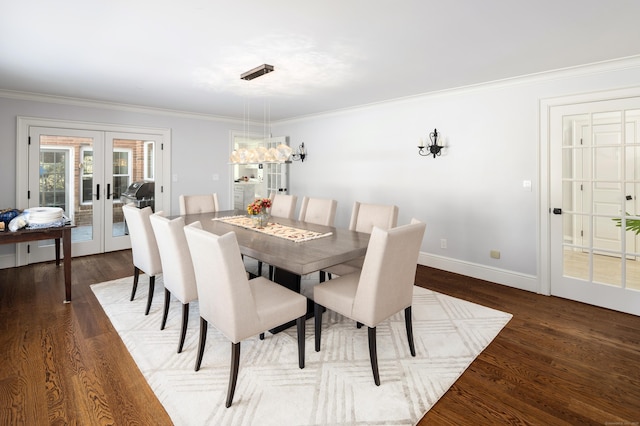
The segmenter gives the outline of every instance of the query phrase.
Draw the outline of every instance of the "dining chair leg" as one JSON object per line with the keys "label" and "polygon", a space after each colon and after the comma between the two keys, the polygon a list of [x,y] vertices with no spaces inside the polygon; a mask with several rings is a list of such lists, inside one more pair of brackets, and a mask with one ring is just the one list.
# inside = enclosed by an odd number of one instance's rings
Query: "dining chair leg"
{"label": "dining chair leg", "polygon": [[200,317],[200,332],[198,348],[196,363],[195,367],[195,371],[199,371],[201,364],[203,356],[206,340],[207,331],[208,325],[207,321],[204,318]]}
{"label": "dining chair leg", "polygon": [[155,286],[155,276],[151,276],[149,279],[149,291],[146,309],[145,311],[145,315],[148,315],[149,313],[153,297]]}
{"label": "dining chair leg", "polygon": [[321,330],[322,320],[323,306],[317,303],[314,303],[314,323],[315,327],[314,331],[315,335],[315,351],[318,352],[320,351],[321,341]]}
{"label": "dining chair leg", "polygon": [[138,268],[134,266],[134,277],[132,291],[130,299],[130,301],[133,301],[137,289],[139,276],[140,272],[139,268]]}
{"label": "dining chair leg", "polygon": [[411,305],[405,309],[405,322],[408,340],[411,355],[415,357],[416,355],[413,337],[412,322],[412,314]]}
{"label": "dining chair leg", "polygon": [[180,338],[179,344],[178,348],[177,353],[181,353],[182,351],[186,335],[188,323],[189,313],[189,303],[182,304],[182,322]]}
{"label": "dining chair leg", "polygon": [[165,328],[168,315],[171,294],[169,290],[165,288],[165,293],[164,304],[163,315],[161,325],[161,330],[164,330]]}
{"label": "dining chair leg", "polygon": [[265,336],[265,335],[264,331],[263,333],[260,333],[259,338],[260,340],[264,340]]}
{"label": "dining chair leg", "polygon": [[240,342],[236,343],[232,343],[231,358],[231,367],[228,390],[227,399],[225,404],[227,408],[231,406],[235,390],[237,379],[239,366],[240,354]]}
{"label": "dining chair leg", "polygon": [[299,358],[299,368],[302,369],[305,367],[305,328],[306,314],[296,319],[297,323],[298,346]]}
{"label": "dining chair leg", "polygon": [[319,282],[321,283],[326,281],[326,272],[321,270],[320,272],[319,270]]}
{"label": "dining chair leg", "polygon": [[269,265],[269,274],[268,279],[273,280],[274,278],[274,267],[271,265]]}
{"label": "dining chair leg", "polygon": [[356,325],[358,329],[362,328],[363,324],[361,322],[357,322]]}
{"label": "dining chair leg", "polygon": [[378,386],[380,385],[377,357],[376,332],[376,327],[368,327],[368,334],[369,350],[372,369],[375,384]]}
{"label": "dining chair leg", "polygon": [[258,276],[262,276],[262,269],[263,263],[260,261],[258,261]]}

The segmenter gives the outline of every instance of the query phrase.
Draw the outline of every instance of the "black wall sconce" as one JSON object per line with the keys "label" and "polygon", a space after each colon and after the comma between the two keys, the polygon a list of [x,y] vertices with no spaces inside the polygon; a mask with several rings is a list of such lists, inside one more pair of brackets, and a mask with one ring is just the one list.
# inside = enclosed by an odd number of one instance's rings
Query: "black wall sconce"
{"label": "black wall sconce", "polygon": [[441,155],[441,150],[444,146],[438,145],[438,134],[437,129],[433,129],[435,130],[429,134],[429,138],[431,142],[431,144],[425,147],[422,138],[418,147],[419,151],[419,155],[426,156],[433,155],[434,158]]}
{"label": "black wall sconce", "polygon": [[300,146],[299,144],[297,153],[292,154],[292,160],[296,161],[300,161],[304,162],[306,155],[305,146],[303,141]]}

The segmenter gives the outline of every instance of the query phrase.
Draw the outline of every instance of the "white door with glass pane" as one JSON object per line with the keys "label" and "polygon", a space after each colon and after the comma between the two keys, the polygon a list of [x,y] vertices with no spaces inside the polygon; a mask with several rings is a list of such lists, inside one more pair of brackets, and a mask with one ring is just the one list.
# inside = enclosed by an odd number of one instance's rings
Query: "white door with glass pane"
{"label": "white door with glass pane", "polygon": [[[264,165],[264,179],[266,182],[266,196],[268,197],[272,193],[288,194],[288,188],[289,184],[288,177],[288,171],[289,165],[285,163],[269,163]],[[279,144],[288,145],[288,137],[273,137],[268,139],[267,140],[267,148],[277,148]]]}
{"label": "white door with glass pane", "polygon": [[[122,211],[123,200],[121,196],[133,182],[144,181],[155,182],[156,176],[155,163],[155,157],[157,153],[156,147],[161,145],[162,139],[159,135],[115,132],[107,132],[105,137],[106,143],[106,151],[111,154],[112,162],[111,166],[105,174],[107,185],[105,189],[105,198],[108,205],[105,211],[105,251],[112,251],[130,247],[129,239],[127,234]],[[149,205],[156,211],[155,197],[144,204]],[[161,185],[155,186],[160,191]]]}
{"label": "white door with glass pane", "polygon": [[[132,182],[143,180],[155,181],[159,175],[155,165],[163,163],[157,160],[162,142],[162,135],[61,128],[29,126],[28,131],[30,140],[28,158],[28,207],[42,206],[62,208],[65,214],[76,225],[72,232],[73,256],[79,256],[129,248],[130,242],[124,223],[121,195]],[[44,241],[29,245],[28,263],[51,260],[54,254],[52,241]]]}
{"label": "white door with glass pane", "polygon": [[[28,207],[61,207],[64,213],[77,227],[72,230],[73,255],[86,255],[100,252],[103,243],[101,232],[94,232],[100,227],[103,220],[104,202],[100,189],[103,185],[104,161],[96,162],[94,152],[104,150],[104,132],[84,130],[35,127],[30,127],[29,132],[29,175],[28,182],[29,194]],[[29,263],[51,260],[53,242],[48,240],[30,244],[29,253]]]}
{"label": "white door with glass pane", "polygon": [[551,294],[640,316],[640,238],[632,226],[640,223],[640,112],[640,98],[627,98],[616,100],[593,102],[551,107],[550,112],[550,211]]}

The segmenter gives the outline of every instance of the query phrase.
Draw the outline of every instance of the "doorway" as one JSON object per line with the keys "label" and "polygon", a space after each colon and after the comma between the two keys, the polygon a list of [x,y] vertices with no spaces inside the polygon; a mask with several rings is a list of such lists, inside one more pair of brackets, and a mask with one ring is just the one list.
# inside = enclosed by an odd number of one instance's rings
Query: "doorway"
{"label": "doorway", "polygon": [[[273,193],[288,194],[288,163],[261,161],[255,158],[248,158],[246,162],[234,163],[232,169],[232,205],[236,209],[244,210],[256,198],[267,198]],[[241,134],[233,132],[231,136],[231,151],[265,149],[275,148],[281,144],[288,145],[288,137],[266,137],[255,134]]]}
{"label": "doorway", "polygon": [[[126,229],[122,212],[123,200],[121,196],[134,181],[153,181],[158,193],[154,200],[156,210],[161,210],[168,193],[163,186],[165,158],[164,153],[168,143],[168,131],[149,132],[144,129],[134,129],[24,118],[19,118],[18,162],[20,170],[26,170],[24,178],[17,181],[27,190],[18,192],[18,206],[61,207],[65,215],[76,225],[72,232],[72,250],[74,257],[130,248],[130,242]],[[36,244],[25,244],[17,249],[17,265],[54,259],[53,241],[43,241]],[[28,144],[21,143],[21,135],[26,137]]]}
{"label": "doorway", "polygon": [[633,227],[640,224],[640,117],[640,96],[615,99],[583,102],[549,107],[549,250],[550,294],[619,311],[640,315],[640,228]]}

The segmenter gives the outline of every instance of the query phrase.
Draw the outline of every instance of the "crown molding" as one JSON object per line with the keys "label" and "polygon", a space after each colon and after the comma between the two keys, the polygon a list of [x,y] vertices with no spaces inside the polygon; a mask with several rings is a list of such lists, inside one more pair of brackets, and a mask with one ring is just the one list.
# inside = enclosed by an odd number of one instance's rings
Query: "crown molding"
{"label": "crown molding", "polygon": [[107,109],[155,115],[173,116],[176,117],[238,124],[243,122],[243,120],[229,117],[217,116],[191,112],[149,107],[137,105],[107,102],[80,98],[67,97],[28,92],[4,90],[0,90],[0,98],[5,98],[18,100],[49,103],[94,108]]}
{"label": "crown molding", "polygon": [[640,55],[631,56],[587,64],[535,73],[485,82],[413,95],[341,109],[276,121],[273,123],[279,125],[300,122],[321,117],[329,117],[378,107],[417,101],[428,99],[469,93],[492,89],[526,85],[578,77],[628,69],[640,68]]}

